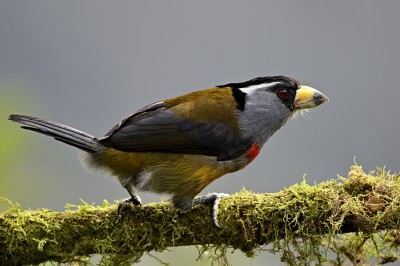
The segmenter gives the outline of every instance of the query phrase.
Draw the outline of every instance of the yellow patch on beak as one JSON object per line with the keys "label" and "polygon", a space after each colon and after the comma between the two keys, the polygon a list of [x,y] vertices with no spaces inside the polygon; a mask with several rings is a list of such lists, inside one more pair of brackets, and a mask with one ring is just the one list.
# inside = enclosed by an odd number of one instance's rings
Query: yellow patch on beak
{"label": "yellow patch on beak", "polygon": [[296,92],[295,100],[294,101],[294,105],[296,109],[306,109],[315,107],[329,100],[328,99],[324,94],[323,94],[317,90],[311,87],[302,84]]}

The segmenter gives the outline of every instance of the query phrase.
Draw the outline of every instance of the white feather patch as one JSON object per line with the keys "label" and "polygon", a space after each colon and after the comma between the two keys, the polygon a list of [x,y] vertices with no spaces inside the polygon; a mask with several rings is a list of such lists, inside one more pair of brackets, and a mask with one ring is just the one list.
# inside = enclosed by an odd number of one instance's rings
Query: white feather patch
{"label": "white feather patch", "polygon": [[263,88],[265,89],[273,86],[280,83],[281,82],[274,82],[270,83],[264,83],[256,85],[252,85],[244,88],[240,88],[241,91],[247,94],[251,94],[255,91],[259,89]]}
{"label": "white feather patch", "polygon": [[153,173],[150,171],[144,171],[142,172],[136,176],[136,185],[135,187],[139,190],[149,190],[149,187],[150,183],[149,183]]}

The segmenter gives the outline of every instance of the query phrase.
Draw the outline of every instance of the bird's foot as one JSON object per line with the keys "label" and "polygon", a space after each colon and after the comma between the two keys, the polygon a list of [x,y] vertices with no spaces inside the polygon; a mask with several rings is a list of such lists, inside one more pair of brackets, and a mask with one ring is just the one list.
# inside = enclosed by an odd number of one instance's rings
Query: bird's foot
{"label": "bird's foot", "polygon": [[211,194],[204,196],[199,197],[194,199],[193,202],[193,206],[211,203],[213,203],[212,212],[212,220],[215,226],[219,228],[223,228],[219,225],[218,218],[218,209],[221,197],[228,197],[229,195],[230,194],[222,193],[211,193]]}
{"label": "bird's foot", "polygon": [[131,196],[130,198],[126,198],[120,201],[118,205],[117,212],[118,217],[116,223],[117,223],[121,220],[122,216],[120,212],[122,207],[125,203],[129,203],[134,205],[136,206],[141,205],[141,200],[139,196],[135,194],[131,194]]}

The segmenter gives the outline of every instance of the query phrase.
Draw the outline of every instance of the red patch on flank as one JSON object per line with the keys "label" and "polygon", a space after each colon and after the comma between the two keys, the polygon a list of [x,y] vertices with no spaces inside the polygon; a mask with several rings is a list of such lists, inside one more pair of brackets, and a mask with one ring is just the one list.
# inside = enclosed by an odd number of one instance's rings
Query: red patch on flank
{"label": "red patch on flank", "polygon": [[260,152],[260,146],[259,144],[255,144],[251,146],[247,152],[247,156],[249,159],[248,163],[252,162],[257,156]]}

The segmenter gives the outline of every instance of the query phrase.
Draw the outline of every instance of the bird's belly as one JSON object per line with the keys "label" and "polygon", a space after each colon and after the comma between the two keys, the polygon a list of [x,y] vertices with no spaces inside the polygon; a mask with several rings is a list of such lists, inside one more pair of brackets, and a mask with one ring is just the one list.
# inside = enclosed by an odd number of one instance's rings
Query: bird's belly
{"label": "bird's belly", "polygon": [[123,186],[132,185],[138,190],[151,191],[156,193],[175,194],[179,191],[189,193],[196,195],[205,187],[213,181],[223,175],[242,169],[247,164],[247,158],[243,157],[228,161],[217,161],[216,157],[212,156],[172,153],[142,152],[124,152],[109,148],[103,152],[95,155],[94,164],[103,169],[107,170],[117,177]]}

